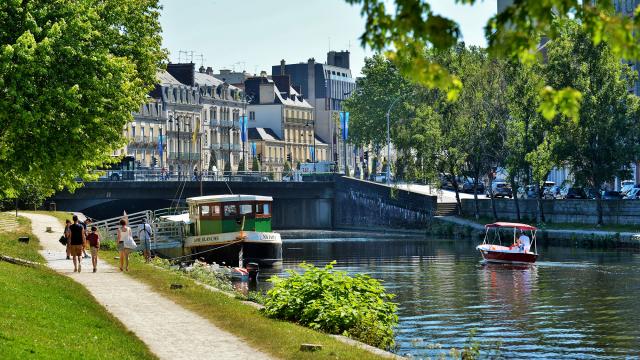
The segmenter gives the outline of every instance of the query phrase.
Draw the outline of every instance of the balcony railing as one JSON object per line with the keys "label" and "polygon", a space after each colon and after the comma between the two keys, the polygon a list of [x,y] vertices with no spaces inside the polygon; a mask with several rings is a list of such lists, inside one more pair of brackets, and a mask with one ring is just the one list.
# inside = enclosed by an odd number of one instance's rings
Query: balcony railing
{"label": "balcony railing", "polygon": [[183,152],[179,153],[177,152],[173,152],[168,154],[169,161],[170,160],[178,160],[178,158],[182,161],[187,161],[192,160],[190,161],[196,160],[200,160],[200,153],[193,153]]}

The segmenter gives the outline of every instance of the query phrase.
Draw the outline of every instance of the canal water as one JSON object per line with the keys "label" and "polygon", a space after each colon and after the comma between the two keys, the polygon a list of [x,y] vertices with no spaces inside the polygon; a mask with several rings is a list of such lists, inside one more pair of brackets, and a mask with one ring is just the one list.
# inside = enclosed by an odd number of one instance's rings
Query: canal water
{"label": "canal water", "polygon": [[[335,238],[283,240],[284,269],[271,270],[271,274],[297,268],[302,260],[321,266],[332,260],[338,260],[335,268],[352,273],[364,273],[383,281],[388,291],[396,294],[399,307],[399,325],[397,329],[397,353],[417,359],[435,358],[451,349],[465,346],[471,333],[475,331],[475,340],[480,342],[484,355],[495,354],[498,347],[501,357],[508,359],[583,359],[636,358],[640,357],[640,252],[636,250],[603,249],[550,246],[539,246],[540,258],[535,266],[482,265],[480,255],[474,250],[476,243],[465,240]],[[270,274],[263,271],[260,278],[264,279]]]}

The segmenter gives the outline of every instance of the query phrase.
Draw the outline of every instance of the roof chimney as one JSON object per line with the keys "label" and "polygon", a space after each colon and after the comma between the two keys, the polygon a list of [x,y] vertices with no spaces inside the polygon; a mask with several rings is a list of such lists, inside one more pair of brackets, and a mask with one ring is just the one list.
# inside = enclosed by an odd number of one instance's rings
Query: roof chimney
{"label": "roof chimney", "polygon": [[205,72],[205,68],[204,66],[200,66],[199,71],[200,73],[204,73]]}
{"label": "roof chimney", "polygon": [[212,67],[207,67],[205,72],[207,73],[205,74],[212,75],[213,75],[213,71]]}
{"label": "roof chimney", "polygon": [[280,75],[285,75],[285,64],[286,64],[284,59],[282,59],[280,63],[281,67],[280,71]]}
{"label": "roof chimney", "polygon": [[260,72],[260,77],[265,77],[266,79],[267,75],[267,72],[263,70]]}

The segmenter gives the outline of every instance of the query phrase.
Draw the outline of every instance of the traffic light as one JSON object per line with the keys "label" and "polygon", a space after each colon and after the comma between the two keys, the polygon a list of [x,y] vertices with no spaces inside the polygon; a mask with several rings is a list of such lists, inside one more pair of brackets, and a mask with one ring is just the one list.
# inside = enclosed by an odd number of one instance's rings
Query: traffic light
{"label": "traffic light", "polygon": [[368,160],[368,151],[365,151],[364,154],[364,161],[367,162]]}
{"label": "traffic light", "polygon": [[156,167],[157,165],[157,159],[154,155],[154,157],[152,157],[152,163],[153,167]]}
{"label": "traffic light", "polygon": [[287,161],[291,162],[292,160],[292,158],[291,153],[288,153],[287,156]]}

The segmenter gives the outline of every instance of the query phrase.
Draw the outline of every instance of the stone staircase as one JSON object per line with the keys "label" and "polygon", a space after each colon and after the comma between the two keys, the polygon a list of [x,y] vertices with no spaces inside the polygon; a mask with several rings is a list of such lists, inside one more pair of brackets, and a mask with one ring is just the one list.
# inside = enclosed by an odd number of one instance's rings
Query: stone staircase
{"label": "stone staircase", "polygon": [[439,216],[452,216],[457,215],[457,205],[454,201],[453,203],[439,203],[437,204],[437,208],[436,215]]}
{"label": "stone staircase", "polygon": [[16,217],[15,214],[7,213],[0,213],[0,231],[7,232],[11,231],[15,231],[18,227],[18,222]]}

